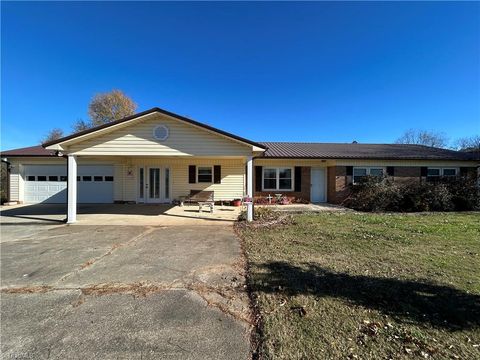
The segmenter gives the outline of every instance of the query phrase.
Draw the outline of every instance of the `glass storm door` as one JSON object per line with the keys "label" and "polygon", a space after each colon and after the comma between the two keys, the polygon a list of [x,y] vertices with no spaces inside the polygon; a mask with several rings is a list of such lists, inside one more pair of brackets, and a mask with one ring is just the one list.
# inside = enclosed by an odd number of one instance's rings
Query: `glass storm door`
{"label": "glass storm door", "polygon": [[[143,182],[145,183],[143,193],[141,189],[140,189],[139,194],[141,195],[146,194],[146,202],[151,203],[167,203],[171,201],[170,195],[171,191],[171,182],[170,169],[166,167],[149,167],[148,169],[146,178],[142,177],[143,172],[140,168],[139,179],[139,184],[138,184],[140,188],[143,186]],[[142,199],[140,196],[140,200]]]}
{"label": "glass storm door", "polygon": [[160,189],[160,168],[154,168],[152,167],[148,169],[148,181],[146,184],[147,188],[148,202],[161,202]]}

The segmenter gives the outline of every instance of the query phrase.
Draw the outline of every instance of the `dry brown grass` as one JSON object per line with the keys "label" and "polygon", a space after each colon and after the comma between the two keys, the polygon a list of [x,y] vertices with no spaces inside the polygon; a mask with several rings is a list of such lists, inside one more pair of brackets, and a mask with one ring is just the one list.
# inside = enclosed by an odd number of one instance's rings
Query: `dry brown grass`
{"label": "dry brown grass", "polygon": [[248,279],[253,301],[259,312],[259,357],[271,359],[475,359],[480,359],[480,213],[421,214],[409,215],[395,214],[323,213],[296,215],[293,224],[266,228],[251,226],[238,229],[243,239],[249,267]]}

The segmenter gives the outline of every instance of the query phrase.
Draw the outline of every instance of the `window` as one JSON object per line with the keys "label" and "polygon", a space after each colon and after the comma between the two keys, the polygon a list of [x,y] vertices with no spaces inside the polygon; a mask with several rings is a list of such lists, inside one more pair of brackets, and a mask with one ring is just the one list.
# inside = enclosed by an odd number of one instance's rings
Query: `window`
{"label": "window", "polygon": [[293,172],[292,168],[268,168],[266,166],[263,170],[263,190],[280,190],[289,191],[293,190]]}
{"label": "window", "polygon": [[35,176],[27,176],[27,181],[35,181]]}
{"label": "window", "polygon": [[67,176],[60,176],[60,181],[67,181]]}
{"label": "window", "polygon": [[212,167],[198,167],[197,174],[197,182],[200,183],[211,183],[213,182],[212,178],[213,174]]}
{"label": "window", "polygon": [[264,190],[276,190],[277,186],[277,180],[276,175],[277,173],[277,169],[271,168],[264,168],[263,171],[263,186]]}
{"label": "window", "polygon": [[45,176],[38,176],[37,179],[37,181],[47,181],[47,177]]}
{"label": "window", "polygon": [[292,169],[290,168],[285,168],[283,169],[279,169],[279,189],[284,190],[292,190]]}
{"label": "window", "polygon": [[457,168],[428,168],[427,171],[427,180],[433,180],[438,179],[441,177],[453,177],[457,175]]}
{"label": "window", "polygon": [[169,135],[169,130],[167,126],[163,125],[159,125],[155,127],[153,131],[153,137],[158,140],[163,141],[167,139]]}
{"label": "window", "polygon": [[84,181],[92,181],[92,177],[90,176],[83,176],[82,179]]}
{"label": "window", "polygon": [[94,181],[99,182],[103,181],[103,177],[101,176],[94,176]]}
{"label": "window", "polygon": [[49,176],[48,180],[51,181],[58,181],[58,176]]}
{"label": "window", "polygon": [[110,182],[114,181],[114,177],[112,176],[105,176],[105,181],[109,181]]}
{"label": "window", "polygon": [[355,167],[353,170],[353,182],[354,184],[359,182],[363,178],[367,176],[375,176],[382,177],[384,174],[384,168],[374,167]]}
{"label": "window", "polygon": [[456,176],[456,169],[454,168],[444,168],[443,171],[443,176]]}
{"label": "window", "polygon": [[362,179],[367,176],[367,168],[354,168],[353,171],[353,183],[357,183],[358,182]]}
{"label": "window", "polygon": [[427,177],[441,176],[441,169],[439,168],[428,168],[427,173]]}
{"label": "window", "polygon": [[[142,199],[144,198],[144,168],[139,168],[139,198]],[[105,177],[105,181],[107,181],[107,177]]]}
{"label": "window", "polygon": [[79,176],[77,176],[77,181],[81,181],[81,177]]}
{"label": "window", "polygon": [[165,198],[168,199],[170,198],[170,183],[169,185],[170,179],[170,170],[169,168],[165,168],[164,177],[165,175]]}

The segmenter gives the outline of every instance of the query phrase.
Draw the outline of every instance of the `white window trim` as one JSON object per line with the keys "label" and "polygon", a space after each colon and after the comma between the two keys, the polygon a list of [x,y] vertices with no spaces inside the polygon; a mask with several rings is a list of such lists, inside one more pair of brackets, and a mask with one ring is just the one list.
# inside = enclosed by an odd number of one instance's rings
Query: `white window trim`
{"label": "white window trim", "polygon": [[[294,191],[294,167],[288,167],[282,166],[278,167],[270,166],[264,166],[262,169],[262,191],[265,192],[272,191],[285,192],[289,192]],[[276,171],[276,188],[274,189],[268,189],[264,187],[264,175],[265,169],[275,169]],[[279,187],[280,179],[279,175],[280,169],[290,169],[291,171],[291,188],[289,189],[280,189]]]}
{"label": "white window trim", "polygon": [[[437,167],[428,167],[427,170],[427,177],[441,177],[445,176],[450,177],[458,176],[459,172],[459,168],[455,167],[443,167],[445,168]],[[439,175],[428,175],[428,170],[430,170],[431,169],[438,169],[439,171]],[[444,170],[455,170],[455,175],[444,175]]]}
{"label": "white window trim", "polygon": [[366,175],[364,176],[370,176],[370,173],[371,169],[382,169],[383,175],[384,177],[386,174],[386,167],[380,166],[356,166],[358,167],[353,167],[352,174],[352,183],[355,184],[358,182],[355,182],[355,169],[366,169]]}
{"label": "white window trim", "polygon": [[[458,168],[448,167],[446,168],[442,168],[441,170],[442,176],[449,176],[453,177],[458,175],[459,174],[459,170]],[[455,174],[453,175],[445,175],[444,172],[446,170],[455,170]]]}
{"label": "white window trim", "polygon": [[[197,165],[196,168],[196,183],[205,184],[213,184],[214,182],[214,171],[213,166],[209,165]],[[211,172],[211,181],[207,182],[200,182],[199,179],[199,169],[201,168],[210,168]]]}
{"label": "white window trim", "polygon": [[[443,168],[433,167],[427,167],[427,175],[425,176],[430,177],[441,177],[443,172],[442,169]],[[437,175],[429,175],[428,172],[430,170],[439,170],[439,174]]]}

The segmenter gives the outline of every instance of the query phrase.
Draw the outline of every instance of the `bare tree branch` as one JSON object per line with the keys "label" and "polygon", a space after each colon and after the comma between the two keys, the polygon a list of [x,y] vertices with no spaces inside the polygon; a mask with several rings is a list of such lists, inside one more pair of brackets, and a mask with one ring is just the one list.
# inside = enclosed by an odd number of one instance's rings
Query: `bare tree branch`
{"label": "bare tree branch", "polygon": [[44,143],[59,139],[59,138],[63,137],[64,133],[62,129],[58,128],[55,128],[51,130],[42,138],[41,142]]}
{"label": "bare tree branch", "polygon": [[415,144],[441,148],[446,148],[448,144],[448,138],[442,133],[431,131],[411,129],[405,131],[403,135],[398,138],[394,143],[401,144]]}

